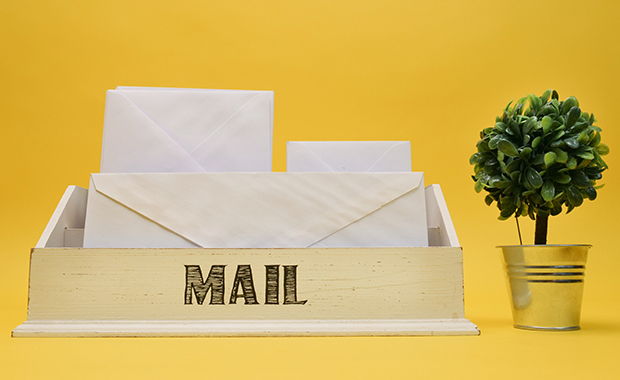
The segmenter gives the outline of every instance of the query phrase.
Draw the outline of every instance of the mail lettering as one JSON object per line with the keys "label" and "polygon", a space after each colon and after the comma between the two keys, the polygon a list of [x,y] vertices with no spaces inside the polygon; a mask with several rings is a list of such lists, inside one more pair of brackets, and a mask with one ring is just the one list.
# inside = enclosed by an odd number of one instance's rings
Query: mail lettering
{"label": "mail lettering", "polygon": [[[189,305],[193,304],[193,299],[195,295],[197,305],[202,305],[210,292],[210,300],[209,305],[224,305],[226,292],[225,279],[226,265],[212,265],[205,280],[200,265],[185,265],[185,281],[184,304]],[[244,305],[260,305],[250,265],[238,265],[233,279],[228,304],[237,304],[238,298],[244,298]],[[308,300],[297,300],[297,265],[282,265],[283,277],[283,300],[282,305],[305,305]],[[280,265],[265,265],[265,292],[264,305],[280,305]]]}

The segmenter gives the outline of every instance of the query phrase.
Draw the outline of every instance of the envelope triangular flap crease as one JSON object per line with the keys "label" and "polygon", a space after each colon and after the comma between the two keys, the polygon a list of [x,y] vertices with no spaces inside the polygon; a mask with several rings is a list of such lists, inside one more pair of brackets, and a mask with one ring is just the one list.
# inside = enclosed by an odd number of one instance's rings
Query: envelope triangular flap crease
{"label": "envelope triangular flap crease", "polygon": [[[86,221],[84,247],[120,247],[115,236],[116,231],[126,228],[132,232],[128,237],[125,233],[122,247],[178,247],[195,246],[219,248],[253,248],[347,246],[428,246],[422,173],[169,173],[165,174],[93,174]],[[164,231],[157,243],[153,243],[150,235]],[[162,235],[177,235],[166,242]],[[368,236],[382,237],[372,243]],[[125,217],[127,213],[136,214],[129,218]]]}
{"label": "envelope triangular flap crease", "polygon": [[273,111],[273,91],[213,90],[155,89],[143,88],[121,88],[107,93],[101,173],[146,172],[188,172],[271,171]]}
{"label": "envelope triangular flap crease", "polygon": [[410,141],[312,141],[288,141],[287,146],[287,172],[323,172],[327,171],[336,172],[412,172]]}

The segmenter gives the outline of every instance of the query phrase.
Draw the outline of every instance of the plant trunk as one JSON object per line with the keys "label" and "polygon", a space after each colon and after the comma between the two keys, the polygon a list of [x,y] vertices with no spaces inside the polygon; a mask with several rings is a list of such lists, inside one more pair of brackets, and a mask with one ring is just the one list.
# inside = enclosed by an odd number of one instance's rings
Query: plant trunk
{"label": "plant trunk", "polygon": [[548,216],[542,216],[538,215],[536,216],[535,239],[535,245],[546,245],[547,241]]}

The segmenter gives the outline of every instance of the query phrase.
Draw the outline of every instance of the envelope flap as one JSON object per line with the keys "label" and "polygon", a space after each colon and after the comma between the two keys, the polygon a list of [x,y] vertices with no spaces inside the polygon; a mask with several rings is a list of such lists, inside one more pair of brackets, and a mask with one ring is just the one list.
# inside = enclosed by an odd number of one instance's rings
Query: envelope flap
{"label": "envelope flap", "polygon": [[116,90],[125,96],[187,152],[191,152],[207,139],[237,113],[256,96],[263,96],[268,97],[269,92],[263,91],[242,91],[180,90],[159,90],[155,91],[149,90],[134,89],[132,90]]}
{"label": "envelope flap", "polygon": [[[131,167],[133,172],[152,172],[151,162],[162,162],[162,167],[157,171],[172,171],[199,172],[203,171],[202,167],[178,144],[124,95],[115,91],[108,91],[106,98],[106,109],[104,134],[102,151],[101,172],[107,173],[126,172],[127,167]],[[114,141],[113,148],[105,143],[108,141]],[[122,155],[115,154],[119,151],[127,153]],[[123,128],[113,128],[109,126],[123,126]],[[153,149],[154,145],[161,149]]]}
{"label": "envelope flap", "polygon": [[145,217],[201,246],[224,247],[272,246],[277,247],[308,246],[360,219],[396,199],[419,188],[423,173],[184,173],[164,173],[160,174],[93,174],[93,183],[96,190]]}
{"label": "envelope flap", "polygon": [[312,167],[313,171],[319,171],[326,168],[334,172],[371,172],[400,171],[411,172],[411,166],[410,143],[402,141],[395,142],[389,141],[364,141],[346,142],[332,141],[328,142],[289,142],[288,147],[290,154],[289,165],[292,171],[297,171],[297,167],[301,168]]}
{"label": "envelope flap", "polygon": [[[190,154],[206,171],[249,171],[253,168],[259,169],[265,167],[271,167],[271,156],[241,155],[238,152],[251,151],[252,147],[261,146],[268,148],[268,152],[272,150],[272,134],[271,127],[270,98],[267,93],[259,93],[239,108],[225,121],[196,147]],[[236,149],[230,149],[230,144],[234,144]]]}

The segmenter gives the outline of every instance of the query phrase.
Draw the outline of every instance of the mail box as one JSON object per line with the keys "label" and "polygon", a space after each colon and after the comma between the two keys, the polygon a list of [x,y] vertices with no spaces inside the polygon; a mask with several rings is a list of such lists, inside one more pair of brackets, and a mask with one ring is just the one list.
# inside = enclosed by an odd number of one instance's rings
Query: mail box
{"label": "mail box", "polygon": [[462,262],[462,252],[439,185],[425,187],[428,247],[323,248],[83,248],[83,236],[88,189],[72,186],[67,189],[36,247],[31,250],[28,319],[13,331],[13,336],[252,336],[349,335],[477,335],[480,331],[464,316]]}

